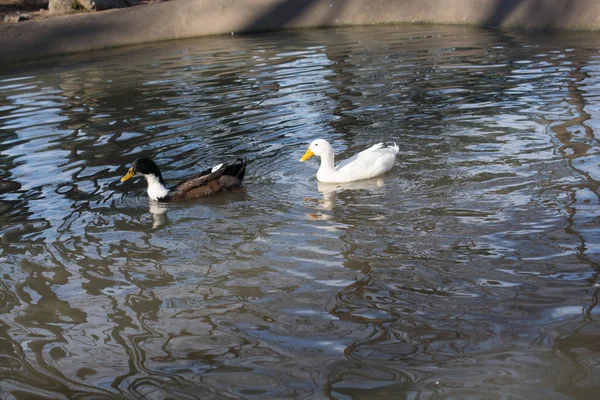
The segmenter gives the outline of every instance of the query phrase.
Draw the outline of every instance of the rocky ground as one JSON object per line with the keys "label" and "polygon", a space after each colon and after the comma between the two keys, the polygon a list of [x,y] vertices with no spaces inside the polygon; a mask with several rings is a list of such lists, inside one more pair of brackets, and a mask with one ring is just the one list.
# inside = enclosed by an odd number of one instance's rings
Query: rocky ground
{"label": "rocky ground", "polygon": [[40,19],[68,13],[99,11],[114,8],[120,8],[168,0],[0,0],[0,24],[5,23],[16,23],[34,19]]}
{"label": "rocky ground", "polygon": [[38,2],[36,1],[10,0],[0,0],[0,23],[14,23],[34,19],[38,19],[48,15],[48,1],[46,0]]}

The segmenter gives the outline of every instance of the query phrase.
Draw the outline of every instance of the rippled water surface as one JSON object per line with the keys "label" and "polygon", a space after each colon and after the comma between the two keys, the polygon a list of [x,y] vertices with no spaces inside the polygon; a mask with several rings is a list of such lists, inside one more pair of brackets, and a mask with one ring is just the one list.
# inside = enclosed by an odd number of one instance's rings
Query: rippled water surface
{"label": "rippled water surface", "polygon": [[[599,157],[600,109],[600,36],[591,34],[544,34],[427,26],[396,26],[205,38],[83,54],[4,68],[0,74],[0,393],[5,399],[54,398],[234,399],[297,398],[369,399],[388,398],[597,398],[600,384],[600,321],[598,301],[600,263]],[[148,202],[143,180],[118,182],[132,161],[139,156],[153,156],[170,182],[220,162],[244,156],[251,160],[243,189],[193,202],[158,208]],[[329,140],[342,158],[379,141],[399,143],[400,151],[394,169],[381,178],[347,185],[320,185],[315,179],[318,159],[298,163],[309,142],[318,136]]]}

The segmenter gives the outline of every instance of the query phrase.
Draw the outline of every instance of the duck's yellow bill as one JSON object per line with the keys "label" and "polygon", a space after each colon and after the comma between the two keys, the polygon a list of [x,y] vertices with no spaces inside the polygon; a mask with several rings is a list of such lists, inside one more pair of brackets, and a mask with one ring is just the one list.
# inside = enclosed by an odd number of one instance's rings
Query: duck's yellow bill
{"label": "duck's yellow bill", "polygon": [[303,162],[312,157],[315,155],[309,148],[305,153],[300,160],[302,162]]}
{"label": "duck's yellow bill", "polygon": [[125,182],[126,181],[135,175],[133,168],[130,168],[126,175],[121,178],[121,182]]}

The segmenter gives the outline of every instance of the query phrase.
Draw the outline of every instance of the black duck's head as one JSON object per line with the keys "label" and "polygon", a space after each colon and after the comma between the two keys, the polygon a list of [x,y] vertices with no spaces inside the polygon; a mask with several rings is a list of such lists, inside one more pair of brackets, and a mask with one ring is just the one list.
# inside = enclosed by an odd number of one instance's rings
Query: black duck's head
{"label": "black duck's head", "polygon": [[138,173],[144,175],[153,175],[157,177],[161,183],[163,182],[162,175],[158,167],[155,162],[148,158],[141,158],[135,160],[132,164],[126,175],[121,178],[121,183],[129,179]]}

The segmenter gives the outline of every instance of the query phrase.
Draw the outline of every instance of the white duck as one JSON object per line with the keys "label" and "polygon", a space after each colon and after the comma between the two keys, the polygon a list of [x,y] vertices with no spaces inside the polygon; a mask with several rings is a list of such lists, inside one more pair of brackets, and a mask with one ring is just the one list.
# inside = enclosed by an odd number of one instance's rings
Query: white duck
{"label": "white duck", "polygon": [[354,156],[339,163],[338,167],[334,167],[334,152],[329,142],[323,139],[317,139],[312,142],[306,152],[300,160],[302,162],[316,155],[321,157],[321,164],[317,174],[317,180],[321,182],[336,183],[348,182],[372,178],[383,174],[392,168],[399,148],[396,144],[384,148],[383,143],[379,143],[359,153]]}

